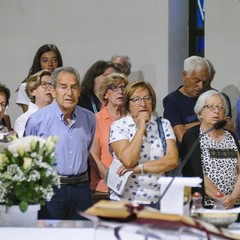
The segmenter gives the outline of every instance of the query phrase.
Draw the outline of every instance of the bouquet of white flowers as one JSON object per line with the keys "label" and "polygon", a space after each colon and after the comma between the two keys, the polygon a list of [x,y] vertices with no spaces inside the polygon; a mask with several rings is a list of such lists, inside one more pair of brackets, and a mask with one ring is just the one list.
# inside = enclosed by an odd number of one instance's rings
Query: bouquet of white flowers
{"label": "bouquet of white flowers", "polygon": [[60,186],[59,176],[55,167],[56,161],[55,162],[54,151],[55,145],[57,141],[57,137],[50,137],[46,140],[42,138],[34,136],[29,136],[12,141],[0,154],[0,203],[9,206],[18,204],[22,212],[26,211],[29,204],[39,204],[44,205],[46,200],[49,201],[52,197],[54,193],[53,190],[53,186]]}

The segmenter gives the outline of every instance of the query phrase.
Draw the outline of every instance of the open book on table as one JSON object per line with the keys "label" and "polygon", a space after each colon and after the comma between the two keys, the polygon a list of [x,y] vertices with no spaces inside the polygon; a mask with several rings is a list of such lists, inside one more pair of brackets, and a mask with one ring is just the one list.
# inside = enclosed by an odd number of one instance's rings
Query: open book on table
{"label": "open book on table", "polygon": [[134,205],[129,202],[125,201],[115,201],[101,200],[81,214],[85,217],[93,221],[100,221],[102,225],[110,226],[112,222],[117,223],[125,224],[129,225],[130,223],[142,229],[142,226],[146,226],[151,229],[177,229],[181,228],[187,229],[191,232],[197,231],[206,233],[207,236],[217,236],[223,239],[240,239],[240,235],[231,233],[225,229],[220,229],[209,223],[200,220],[196,220],[190,217],[176,214],[172,214],[162,213],[155,209],[148,207],[144,207],[140,205]]}

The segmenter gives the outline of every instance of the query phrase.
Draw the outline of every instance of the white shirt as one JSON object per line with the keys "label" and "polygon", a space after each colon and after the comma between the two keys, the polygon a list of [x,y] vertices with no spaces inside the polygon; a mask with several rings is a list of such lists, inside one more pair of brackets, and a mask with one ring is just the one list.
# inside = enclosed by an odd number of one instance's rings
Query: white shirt
{"label": "white shirt", "polygon": [[37,111],[38,109],[39,111],[39,107],[33,103],[31,102],[29,102],[28,112],[27,110],[26,112],[22,114],[16,119],[14,129],[17,133],[19,138],[23,137],[23,135],[25,130],[25,126],[29,116],[33,113]]}
{"label": "white shirt", "polygon": [[16,104],[23,104],[28,105],[31,100],[29,99],[25,90],[26,88],[26,82],[25,82],[21,84],[17,93]]}
{"label": "white shirt", "polygon": [[[123,200],[132,201],[141,204],[146,204],[155,203],[159,201],[160,195],[160,185],[158,182],[159,178],[165,174],[162,173],[160,174],[145,173],[141,174],[131,174],[127,182],[124,190],[121,196],[112,191],[110,193],[110,198],[113,200]],[[150,120],[146,125],[146,129],[147,137],[143,136],[143,139],[139,159],[139,163],[143,163],[151,160],[152,161],[164,156],[164,151],[161,140],[159,135],[158,126],[156,121],[156,117],[152,116]],[[137,128],[132,116],[128,115],[112,123],[110,132],[109,143],[125,139],[131,141],[135,134],[136,134]],[[176,140],[175,135],[171,126],[170,122],[166,119],[162,118],[162,124],[166,139],[172,139]],[[114,159],[119,160],[115,153],[112,152]]]}

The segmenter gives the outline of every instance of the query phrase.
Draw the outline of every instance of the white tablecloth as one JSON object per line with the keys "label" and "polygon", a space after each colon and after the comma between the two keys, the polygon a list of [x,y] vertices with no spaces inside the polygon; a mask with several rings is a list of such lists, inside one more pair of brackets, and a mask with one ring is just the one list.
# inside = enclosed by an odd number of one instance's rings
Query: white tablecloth
{"label": "white tablecloth", "polygon": [[[88,240],[115,240],[114,231],[112,227],[109,228],[103,227],[94,228],[90,222],[59,221],[48,221],[45,225],[39,224],[39,226],[35,228],[18,228],[4,227],[0,228],[0,239],[3,240],[75,240],[79,239]],[[141,234],[139,231],[139,227],[134,227],[129,225],[120,230],[119,233],[122,240],[144,240],[146,239],[144,235],[143,232],[147,232],[148,235],[152,233],[152,238],[150,235],[147,239],[150,240],[156,240],[158,235],[158,239],[175,240],[202,240],[207,239],[206,236],[197,234],[184,232],[180,233],[179,231],[155,230],[147,228],[145,229],[141,228]],[[240,223],[232,224],[232,231],[240,234]],[[220,238],[214,237],[210,239],[218,239]]]}

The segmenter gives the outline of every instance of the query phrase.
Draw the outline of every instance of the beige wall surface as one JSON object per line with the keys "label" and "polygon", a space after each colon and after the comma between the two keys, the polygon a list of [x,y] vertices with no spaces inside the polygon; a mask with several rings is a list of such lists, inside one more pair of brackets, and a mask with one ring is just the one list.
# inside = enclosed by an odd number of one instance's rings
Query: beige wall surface
{"label": "beige wall surface", "polygon": [[64,65],[73,66],[80,72],[81,77],[94,62],[101,59],[108,60],[114,54],[126,54],[130,56],[133,66],[130,80],[143,79],[152,83],[157,93],[157,114],[162,114],[162,98],[176,88],[181,82],[182,61],[187,55],[187,0],[125,0],[121,1],[113,0],[67,0],[0,0],[0,50],[1,82],[5,84],[11,89],[12,95],[8,111],[11,116],[13,124],[17,116],[22,113],[20,108],[15,103],[16,95],[15,91],[26,76],[32,63],[33,58],[38,48],[45,43],[56,43],[62,54]]}
{"label": "beige wall surface", "polygon": [[[88,68],[96,61],[100,59],[109,59],[111,55],[118,53],[128,54],[131,58],[133,65],[133,72],[129,80],[143,79],[152,83],[157,93],[158,104],[157,108],[158,114],[162,114],[162,100],[164,96],[181,84],[182,60],[188,56],[187,50],[188,38],[187,26],[188,16],[187,8],[188,0],[125,0],[121,1],[111,0],[70,0],[66,1],[60,0],[0,0],[0,50],[1,82],[5,84],[11,89],[12,95],[9,110],[13,123],[22,110],[15,104],[16,95],[15,90],[26,76],[32,63],[35,52],[42,45],[46,43],[55,43],[59,48],[63,57],[64,65],[69,65],[77,68],[82,76]],[[205,55],[215,66],[217,73],[213,83],[214,87],[227,93],[231,99],[233,111],[235,114],[235,104],[239,95],[240,79],[240,50],[239,46],[240,40],[240,0],[205,0]]]}
{"label": "beige wall surface", "polygon": [[240,13],[240,1],[236,0],[205,0],[206,21],[205,22],[205,36],[206,42],[205,51],[205,55],[214,65],[216,70],[216,74],[215,78],[213,82],[213,87],[226,93],[227,93],[230,98],[232,105],[232,110],[235,117],[236,107],[235,107],[238,96],[239,98],[240,76]]}

